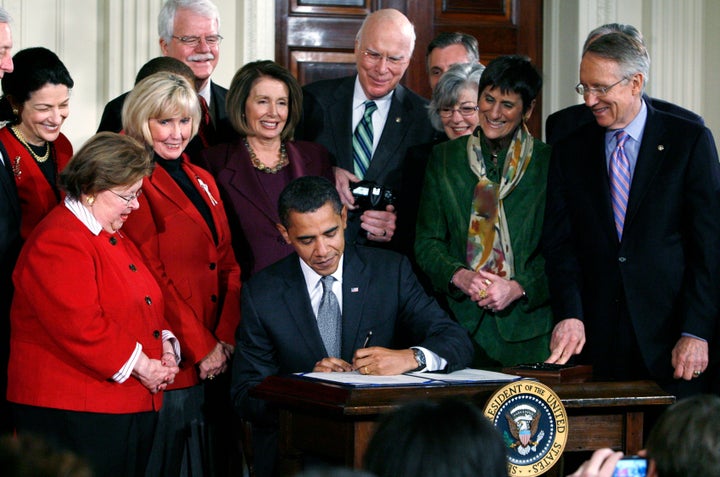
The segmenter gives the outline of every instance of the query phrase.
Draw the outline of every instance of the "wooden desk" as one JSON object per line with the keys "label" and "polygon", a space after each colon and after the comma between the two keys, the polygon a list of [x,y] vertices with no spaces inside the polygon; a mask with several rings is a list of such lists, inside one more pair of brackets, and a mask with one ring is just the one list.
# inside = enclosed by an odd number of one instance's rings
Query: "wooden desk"
{"label": "wooden desk", "polygon": [[[264,399],[276,405],[280,411],[280,454],[282,475],[291,475],[302,468],[302,457],[305,452],[342,465],[360,467],[378,415],[391,410],[404,401],[427,398],[438,399],[449,396],[467,396],[483,408],[488,398],[500,386],[496,384],[355,388],[329,383],[308,380],[290,376],[282,377],[272,376],[250,391],[251,396]],[[642,448],[644,413],[652,409],[662,409],[676,400],[650,381],[622,382],[547,383],[561,399],[567,411],[569,431],[565,452],[593,450],[602,447],[609,447],[633,454]]]}

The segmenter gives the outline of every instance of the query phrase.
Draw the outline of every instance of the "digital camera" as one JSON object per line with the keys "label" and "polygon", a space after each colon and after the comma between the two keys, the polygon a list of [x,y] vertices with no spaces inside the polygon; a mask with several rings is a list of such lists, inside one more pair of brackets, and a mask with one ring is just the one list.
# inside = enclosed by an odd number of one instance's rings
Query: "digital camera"
{"label": "digital camera", "polygon": [[392,190],[376,183],[372,181],[363,180],[363,181],[350,183],[350,188],[355,200],[355,204],[363,211],[368,210],[385,210],[387,205],[391,205],[396,202],[396,198]]}
{"label": "digital camera", "polygon": [[613,477],[645,477],[647,472],[647,459],[636,456],[628,456],[619,460],[614,470]]}

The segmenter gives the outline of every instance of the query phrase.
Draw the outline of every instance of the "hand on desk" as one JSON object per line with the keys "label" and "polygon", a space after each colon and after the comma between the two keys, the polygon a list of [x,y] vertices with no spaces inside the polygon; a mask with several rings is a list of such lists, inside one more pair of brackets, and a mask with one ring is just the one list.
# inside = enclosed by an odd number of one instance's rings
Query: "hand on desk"
{"label": "hand on desk", "polygon": [[353,368],[360,371],[361,374],[384,375],[398,375],[414,369],[418,366],[414,357],[414,353],[412,349],[394,350],[377,346],[357,349],[353,358]]}
{"label": "hand on desk", "polygon": [[350,364],[339,358],[333,357],[326,357],[316,363],[313,369],[313,372],[348,372],[353,371],[354,368]]}
{"label": "hand on desk", "polygon": [[585,461],[575,472],[567,477],[611,477],[613,473],[618,461],[623,457],[623,453],[614,451],[608,448],[603,448],[595,451],[589,460]]}
{"label": "hand on desk", "polygon": [[552,333],[550,345],[551,356],[545,362],[550,363],[565,364],[572,356],[581,352],[586,341],[585,334],[584,325],[582,321],[576,318],[569,318],[561,321],[556,325]]}

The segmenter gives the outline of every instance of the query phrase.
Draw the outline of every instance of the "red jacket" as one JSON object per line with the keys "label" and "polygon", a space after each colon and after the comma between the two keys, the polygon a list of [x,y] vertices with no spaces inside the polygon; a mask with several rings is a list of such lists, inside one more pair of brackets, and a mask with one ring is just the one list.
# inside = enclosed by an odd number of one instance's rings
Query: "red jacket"
{"label": "red jacket", "polygon": [[[25,147],[10,131],[10,127],[0,128],[0,139],[8,154],[16,183],[21,206],[21,236],[23,240],[27,239],[34,228],[58,203],[58,198],[55,194],[55,190],[46,179],[36,161]],[[71,158],[73,153],[72,145],[64,135],[60,134],[56,140],[51,143],[51,158],[55,161],[56,173],[59,175]],[[65,196],[61,192],[60,199]]]}
{"label": "red jacket", "polygon": [[[184,155],[181,166],[211,211],[218,238],[216,245],[208,225],[194,205],[164,168],[157,166],[152,175],[143,181],[140,208],[129,217],[122,230],[136,243],[161,284],[166,300],[166,317],[179,341],[183,352],[181,370],[170,389],[184,388],[200,383],[195,365],[207,355],[220,340],[235,345],[234,333],[240,321],[240,269],[233,254],[230,232],[224,208],[214,180],[207,171],[189,163]],[[207,193],[202,184],[208,187]]]}
{"label": "red jacket", "polygon": [[160,409],[162,393],[153,395],[136,379],[131,377],[121,384],[110,379],[131,356],[138,341],[143,347],[143,351],[149,358],[160,359],[162,351],[162,329],[170,329],[164,319],[164,303],[161,290],[134,244],[119,231],[113,235],[103,231],[96,237],[61,203],[37,227],[24,246],[14,272],[15,293],[11,311],[10,357],[8,371],[8,400],[21,404],[69,410],[105,413],[133,413]]}

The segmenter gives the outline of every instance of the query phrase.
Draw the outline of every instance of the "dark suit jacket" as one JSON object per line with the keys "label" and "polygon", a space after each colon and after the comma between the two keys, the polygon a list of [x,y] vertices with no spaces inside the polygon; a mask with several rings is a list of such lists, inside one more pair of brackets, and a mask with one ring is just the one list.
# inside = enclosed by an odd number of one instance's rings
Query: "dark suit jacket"
{"label": "dark suit jacket", "polygon": [[[549,115],[546,121],[545,129],[546,143],[552,145],[559,141],[585,125],[595,121],[594,117],[590,109],[583,104],[578,104],[563,109]],[[658,110],[666,112],[705,125],[702,117],[691,111],[669,102],[643,95],[643,97],[647,104]]]}
{"label": "dark suit jacket", "polygon": [[[415,345],[425,347],[447,360],[449,370],[464,368],[470,363],[473,351],[467,332],[444,313],[434,300],[426,295],[414,275],[407,258],[390,251],[346,245],[344,255],[343,278],[342,359],[350,363],[355,350],[361,347],[368,331],[372,331],[372,345],[400,349]],[[297,254],[294,253],[257,274],[242,288],[242,321],[237,330],[231,393],[237,411],[244,417],[252,420],[265,417],[264,401],[248,397],[248,390],[268,376],[311,371],[316,362],[327,356],[311,305]]]}
{"label": "dark suit jacket", "polygon": [[[257,170],[253,167],[247,149],[241,140],[230,143],[225,143],[203,150],[200,165],[210,171],[215,178],[222,195],[231,229],[235,255],[240,265],[245,281],[258,271],[291,253],[293,249],[284,239],[275,226],[279,221],[277,202],[280,191],[267,191],[258,179]],[[287,175],[288,182],[293,179],[309,175],[323,176],[334,182],[333,175],[327,151],[322,145],[301,141],[288,141],[286,145],[289,163],[287,170],[279,171],[278,176]]]}
{"label": "dark suit jacket", "polygon": [[[9,169],[10,160],[4,146],[0,142],[0,152],[6,165],[0,164],[0,367],[6,370],[8,361],[10,336],[9,323],[9,314],[13,291],[11,275],[21,247],[20,228],[20,203],[14,178]],[[7,407],[5,396],[7,381],[7,374],[3,373],[0,383],[0,432],[10,432],[12,429],[9,422],[10,411]]]}
{"label": "dark suit jacket", "polygon": [[[211,81],[211,101],[210,110],[212,118],[216,131],[213,144],[217,144],[234,139],[235,134],[227,116],[226,105],[226,101],[227,89],[220,86]],[[115,98],[106,104],[101,119],[97,132],[107,131],[118,132],[122,131],[122,110],[125,99],[130,92],[126,92]],[[204,148],[199,136],[196,135],[190,142],[184,152],[190,157],[192,163],[198,164],[200,151]]]}
{"label": "dark suit jacket", "polygon": [[613,219],[605,154],[604,129],[593,123],[586,125],[553,147],[548,183],[548,194],[543,236],[550,290],[556,319],[575,317],[584,320],[587,342],[585,352],[594,366],[603,367],[610,353],[623,352],[615,347],[608,322],[619,314],[628,316],[646,366],[653,377],[668,378],[672,375],[671,351],[683,331],[710,341],[715,330],[718,313],[720,258],[720,166],[711,131],[701,125],[655,109],[649,105],[646,125],[631,186],[622,241],[618,242]]}
{"label": "dark suit jacket", "polygon": [[[303,91],[303,117],[296,133],[296,138],[321,143],[328,149],[333,164],[349,171],[354,171],[352,147],[352,104],[355,76],[320,81],[304,86]],[[393,95],[386,122],[365,179],[374,181],[397,191],[401,186],[403,165],[408,147],[433,141],[437,133],[431,126],[427,112],[428,101],[399,84]],[[356,240],[360,231],[358,214],[350,214],[346,236],[350,240]]]}

